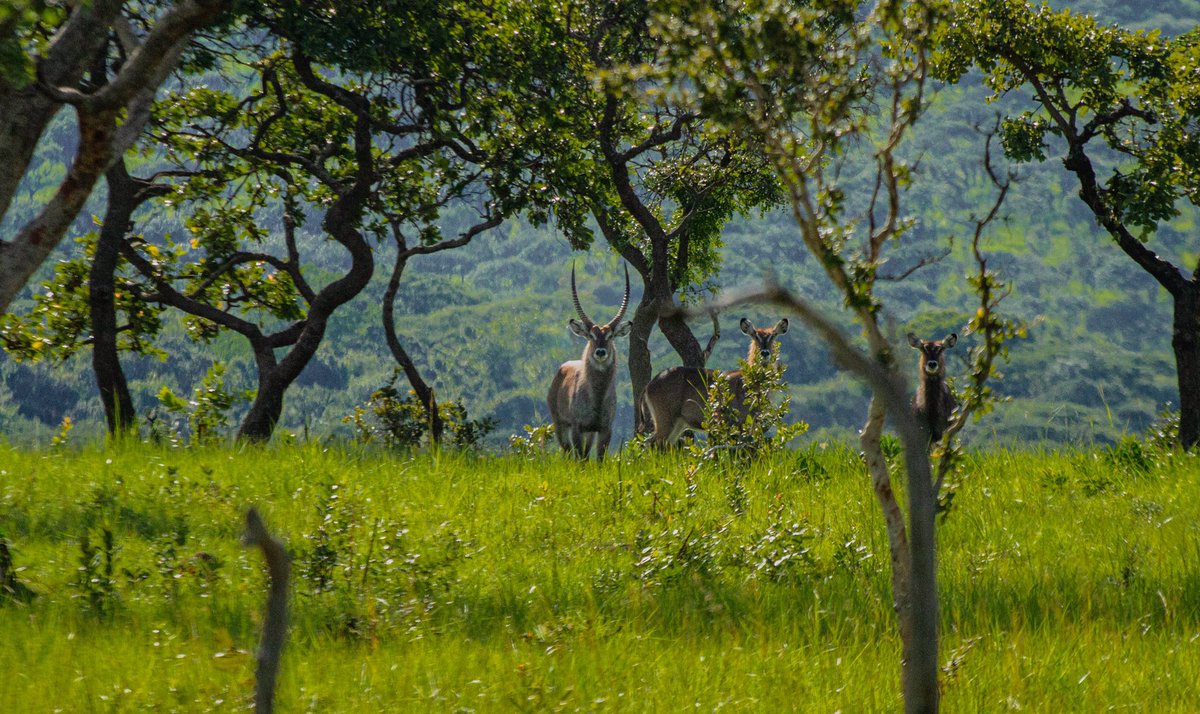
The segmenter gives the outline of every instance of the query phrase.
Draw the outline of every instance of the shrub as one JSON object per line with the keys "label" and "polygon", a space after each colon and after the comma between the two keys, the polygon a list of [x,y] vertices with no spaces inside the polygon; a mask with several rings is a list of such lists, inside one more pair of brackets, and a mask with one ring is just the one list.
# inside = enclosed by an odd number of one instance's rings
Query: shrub
{"label": "shrub", "polygon": [[1147,446],[1156,451],[1161,453],[1170,451],[1179,445],[1180,412],[1172,408],[1172,404],[1168,403],[1163,406],[1156,419],[1147,429],[1144,435],[1144,440]]}
{"label": "shrub", "polygon": [[554,424],[544,424],[536,426],[528,425],[523,425],[524,436],[517,434],[511,435],[509,440],[510,448],[515,452],[525,457],[530,458],[545,454],[547,450],[547,445],[554,445]]}
{"label": "shrub", "polygon": [[[190,436],[188,445],[199,446],[216,444],[222,440],[224,431],[229,427],[229,413],[239,403],[253,399],[253,390],[237,392],[229,390],[225,383],[226,366],[221,362],[215,360],[189,401],[174,394],[169,388],[164,386],[157,395],[160,402],[166,411],[186,418]],[[159,441],[164,436],[157,424],[157,414],[148,423],[152,440]]]}
{"label": "shrub", "polygon": [[[807,431],[808,425],[803,422],[786,423],[790,401],[783,376],[785,369],[773,352],[763,356],[753,365],[740,361],[744,384],[743,409],[736,408],[733,393],[724,375],[719,376],[710,387],[708,398],[708,411],[702,424],[707,437],[707,444],[703,447],[693,444],[693,453],[704,459],[710,459],[724,453],[737,460],[747,460],[780,452],[794,439]],[[777,402],[772,399],[778,391],[785,395]]]}
{"label": "shrub", "polygon": [[[432,427],[427,409],[411,389],[403,397],[394,385],[400,373],[396,371],[385,386],[375,391],[364,405],[355,408],[343,421],[354,426],[357,440],[362,443],[380,442],[389,448],[409,449],[431,444],[432,440]],[[470,419],[466,407],[458,400],[437,403],[438,412],[444,427],[444,437],[451,446],[466,448],[479,448],[484,438],[496,427],[493,418]]]}

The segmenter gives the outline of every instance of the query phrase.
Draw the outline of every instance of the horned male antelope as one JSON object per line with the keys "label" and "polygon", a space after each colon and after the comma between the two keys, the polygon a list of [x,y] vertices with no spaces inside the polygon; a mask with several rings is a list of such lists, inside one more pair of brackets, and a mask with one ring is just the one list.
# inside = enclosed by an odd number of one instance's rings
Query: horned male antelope
{"label": "horned male antelope", "polygon": [[621,321],[627,309],[630,291],[628,268],[625,268],[625,292],[617,315],[605,325],[596,325],[583,310],[578,297],[573,266],[571,276],[572,298],[579,320],[571,319],[568,324],[573,333],[588,340],[580,359],[567,362],[560,366],[551,384],[548,396],[549,411],[559,443],[564,451],[573,450],[578,458],[586,459],[595,444],[597,460],[602,460],[610,440],[616,409],[615,381],[617,360],[614,338],[627,335],[632,323]]}
{"label": "horned male antelope", "polygon": [[[666,369],[651,380],[643,393],[642,402],[652,416],[654,424],[652,443],[657,446],[677,443],[684,430],[700,430],[708,407],[709,387],[718,376],[723,375],[728,382],[732,397],[732,406],[744,418],[746,414],[744,377],[741,370],[725,372],[694,367],[681,366]],[[760,354],[769,354],[773,348],[775,339],[787,331],[789,323],[787,318],[779,320],[773,327],[766,329],[755,328],[749,319],[743,318],[740,322],[741,331],[750,338],[749,352],[746,361],[748,365],[754,365]]]}
{"label": "horned male antelope", "polygon": [[906,336],[910,345],[920,351],[919,369],[920,373],[917,391],[913,404],[913,410],[918,420],[928,431],[932,442],[939,441],[947,427],[950,415],[956,405],[955,401],[944,378],[945,374],[945,350],[953,347],[958,339],[956,333],[949,334],[941,341],[926,341],[918,338],[911,332]]}

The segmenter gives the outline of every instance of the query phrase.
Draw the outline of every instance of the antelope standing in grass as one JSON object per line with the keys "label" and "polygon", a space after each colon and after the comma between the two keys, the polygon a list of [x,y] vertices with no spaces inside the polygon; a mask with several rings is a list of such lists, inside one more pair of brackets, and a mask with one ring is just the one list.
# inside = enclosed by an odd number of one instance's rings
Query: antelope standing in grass
{"label": "antelope standing in grass", "polygon": [[574,266],[572,266],[571,281],[572,298],[579,320],[572,319],[568,322],[570,331],[587,340],[581,359],[562,363],[553,380],[548,395],[548,404],[557,439],[564,452],[572,450],[578,458],[586,459],[595,445],[597,460],[602,460],[610,440],[616,409],[615,381],[617,361],[615,338],[626,335],[632,326],[630,322],[621,323],[628,305],[630,287],[628,269],[626,265],[624,296],[616,316],[605,325],[597,325],[587,315],[580,304],[576,287]]}
{"label": "antelope standing in grass", "polygon": [[913,410],[918,420],[928,431],[932,442],[939,442],[947,427],[950,415],[956,405],[955,401],[945,380],[945,350],[952,348],[956,344],[957,335],[953,332],[940,341],[926,341],[918,338],[912,333],[908,333],[907,337],[909,344],[920,352],[919,370],[920,374],[918,386],[913,405]]}
{"label": "antelope standing in grass", "polygon": [[[643,406],[651,413],[654,424],[652,443],[660,447],[677,443],[684,430],[700,430],[708,407],[709,387],[718,376],[724,375],[733,397],[731,406],[744,418],[746,410],[744,377],[741,370],[725,372],[694,367],[679,366],[664,370],[649,382],[642,396]],[[749,352],[746,361],[749,366],[755,364],[760,354],[769,354],[773,348],[775,338],[787,332],[789,323],[786,318],[779,320],[773,327],[765,329],[755,328],[749,319],[743,318],[740,322],[741,331],[750,338]]]}

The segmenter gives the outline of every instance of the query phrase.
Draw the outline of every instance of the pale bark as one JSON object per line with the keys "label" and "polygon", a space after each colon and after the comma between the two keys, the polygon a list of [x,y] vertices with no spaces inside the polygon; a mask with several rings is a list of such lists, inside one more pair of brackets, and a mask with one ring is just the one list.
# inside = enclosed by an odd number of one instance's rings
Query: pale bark
{"label": "pale bark", "polygon": [[882,452],[881,441],[887,414],[884,401],[877,396],[870,401],[867,421],[860,434],[860,440],[873,491],[882,511],[886,527],[891,564],[893,603],[893,608],[898,617],[902,646],[902,662],[908,662],[908,648],[912,638],[910,623],[906,615],[911,605],[911,563],[905,519],[893,489],[889,467]]}
{"label": "pale bark", "polygon": [[141,46],[128,58],[116,75],[92,95],[78,90],[81,78],[104,47],[122,2],[99,0],[79,5],[52,42],[45,56],[38,59],[39,83],[19,89],[0,87],[6,109],[0,121],[0,210],[6,212],[46,125],[63,104],[73,105],[78,116],[79,145],[67,174],[46,206],[9,241],[0,240],[0,314],[4,311],[65,235],[100,178],[136,140],[145,124],[156,89],[176,66],[185,47],[197,30],[213,22],[231,4],[230,0],[180,0],[156,20]]}
{"label": "pale bark", "polygon": [[[35,151],[42,134],[49,122],[62,106],[62,102],[53,98],[35,83],[19,87],[0,81],[0,102],[6,109],[0,113],[0,173],[0,216],[6,212]],[[96,0],[91,3],[83,4],[71,15],[51,41],[44,55],[38,59],[38,67],[42,81],[55,86],[74,86],[78,84],[104,45],[108,28],[122,6],[121,0]],[[0,257],[8,250],[7,244],[0,242]]]}

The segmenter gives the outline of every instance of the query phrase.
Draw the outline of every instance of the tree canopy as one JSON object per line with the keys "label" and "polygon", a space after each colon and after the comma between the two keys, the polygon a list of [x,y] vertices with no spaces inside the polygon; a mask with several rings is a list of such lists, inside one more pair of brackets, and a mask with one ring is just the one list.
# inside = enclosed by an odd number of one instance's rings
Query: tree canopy
{"label": "tree canopy", "polygon": [[148,117],[156,91],[179,63],[196,32],[220,19],[232,0],[187,0],[130,4],[116,0],[100,0],[70,5],[68,10],[51,3],[34,0],[6,5],[0,15],[0,103],[7,108],[0,120],[0,217],[6,213],[48,124],[63,105],[74,108],[79,134],[73,161],[54,194],[11,238],[0,238],[0,314],[7,310],[9,304],[67,232],[102,175],[135,143]]}
{"label": "tree canopy", "polygon": [[1170,294],[1174,302],[1173,337],[1181,412],[1180,439],[1186,448],[1200,440],[1200,260],[1185,254],[1172,257],[1147,246],[1163,222],[1179,215],[1182,202],[1200,206],[1200,135],[1195,128],[1200,115],[1200,86],[1195,77],[1200,59],[1200,29],[1169,39],[1154,31],[1128,31],[1115,26],[1105,26],[1092,17],[1017,0],[996,3],[971,1],[948,4],[949,21],[942,26],[935,63],[937,77],[958,82],[973,67],[980,69],[993,99],[1022,90],[1029,91],[1025,107],[1002,122],[1002,142],[1007,155],[1018,162],[1045,161],[1050,151],[1061,151],[1063,167],[1078,180],[1079,197],[1122,251]]}

